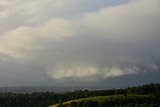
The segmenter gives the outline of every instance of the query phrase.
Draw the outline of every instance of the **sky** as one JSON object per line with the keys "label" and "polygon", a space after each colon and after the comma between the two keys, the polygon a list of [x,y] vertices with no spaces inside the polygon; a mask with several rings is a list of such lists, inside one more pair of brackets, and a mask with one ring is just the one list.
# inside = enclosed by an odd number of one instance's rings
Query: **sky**
{"label": "sky", "polygon": [[160,82],[159,76],[160,76],[160,0],[40,0],[0,0],[0,87],[11,86],[68,86],[81,85],[88,86],[98,86],[98,85],[111,87],[128,86],[150,83],[156,83]]}

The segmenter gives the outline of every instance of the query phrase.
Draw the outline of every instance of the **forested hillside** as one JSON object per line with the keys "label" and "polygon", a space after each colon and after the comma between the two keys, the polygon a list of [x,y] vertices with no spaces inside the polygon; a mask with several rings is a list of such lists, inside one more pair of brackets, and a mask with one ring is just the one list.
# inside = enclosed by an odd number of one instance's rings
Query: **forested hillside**
{"label": "forested hillside", "polygon": [[130,94],[128,95],[117,95],[103,96],[93,97],[80,99],[78,100],[74,100],[62,103],[60,103],[49,107],[159,107],[160,105],[159,98],[154,96],[146,95],[136,95]]}
{"label": "forested hillside", "polygon": [[[53,93],[55,92],[42,92],[27,94],[28,93],[24,94],[6,93],[0,93],[0,107],[46,107],[50,105],[58,104],[62,104],[67,101],[70,101],[80,99],[81,104],[90,106],[89,104],[96,103],[103,105],[104,102],[104,104],[108,104],[112,107],[113,105],[110,104],[112,104],[114,104],[115,107],[123,105],[130,105],[131,107],[137,105],[138,107],[140,103],[141,106],[144,106],[149,105],[155,107],[159,107],[160,103],[160,84],[147,84],[149,85],[145,85],[136,87],[129,87],[125,89],[121,89],[101,90],[96,90],[92,91],[86,90],[77,90],[73,92]],[[99,103],[99,101],[93,101],[91,97],[98,97],[96,96],[101,96],[98,98],[104,98],[103,102]],[[86,100],[84,99],[84,102],[82,99],[85,98],[89,98],[91,100]],[[105,101],[109,101],[108,103]]]}

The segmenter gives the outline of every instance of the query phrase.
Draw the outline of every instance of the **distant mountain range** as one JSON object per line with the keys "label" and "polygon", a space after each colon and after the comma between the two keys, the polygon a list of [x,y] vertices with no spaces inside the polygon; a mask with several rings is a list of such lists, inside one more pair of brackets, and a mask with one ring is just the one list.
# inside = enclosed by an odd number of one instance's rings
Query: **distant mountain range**
{"label": "distant mountain range", "polygon": [[106,88],[103,86],[95,86],[91,87],[90,85],[90,87],[82,86],[70,86],[62,87],[46,86],[22,86],[20,87],[0,87],[0,93],[6,93],[10,92],[15,93],[26,93],[41,92],[64,92],[68,91],[83,90],[90,90],[105,89],[112,89],[108,87]]}

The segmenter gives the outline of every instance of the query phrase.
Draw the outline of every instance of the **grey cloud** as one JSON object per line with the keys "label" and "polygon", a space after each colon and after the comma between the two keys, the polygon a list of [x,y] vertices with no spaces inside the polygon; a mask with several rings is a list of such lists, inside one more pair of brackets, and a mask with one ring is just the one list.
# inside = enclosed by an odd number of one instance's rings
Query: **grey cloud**
{"label": "grey cloud", "polygon": [[111,77],[117,77],[121,76],[145,73],[150,71],[155,72],[159,72],[160,62],[159,56],[160,50],[159,48],[160,44],[160,34],[159,30],[160,26],[160,4],[159,0],[132,0],[126,4],[116,6],[106,7],[103,8],[98,11],[94,11],[82,14],[79,14],[82,16],[77,16],[70,18],[53,18],[40,24],[32,26],[22,26],[10,31],[6,33],[0,37],[0,53],[11,57],[15,60],[25,63],[33,63],[36,65],[40,65],[50,77],[57,81],[61,81],[70,80],[80,82],[84,80],[93,81],[93,82],[105,80]]}

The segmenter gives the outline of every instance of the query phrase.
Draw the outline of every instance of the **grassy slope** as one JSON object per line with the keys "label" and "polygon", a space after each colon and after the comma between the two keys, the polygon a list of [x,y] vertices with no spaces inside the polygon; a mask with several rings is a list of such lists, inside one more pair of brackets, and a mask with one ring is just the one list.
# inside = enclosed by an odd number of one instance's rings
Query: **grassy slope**
{"label": "grassy slope", "polygon": [[[73,102],[79,102],[83,100],[86,102],[90,100],[94,101],[98,101],[98,103],[102,103],[106,101],[110,101],[114,99],[114,100],[123,99],[127,99],[125,98],[129,99],[133,99],[140,98],[149,97],[146,95],[126,95],[128,96],[120,95],[112,95],[110,96],[102,96],[94,97],[86,98],[75,100],[70,101],[62,103],[64,104],[62,105],[70,105],[72,101]],[[52,105],[48,107],[58,107],[58,103],[57,105]]]}

